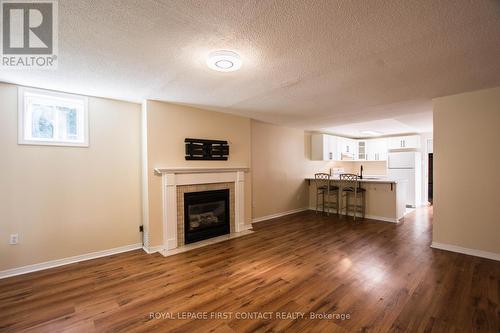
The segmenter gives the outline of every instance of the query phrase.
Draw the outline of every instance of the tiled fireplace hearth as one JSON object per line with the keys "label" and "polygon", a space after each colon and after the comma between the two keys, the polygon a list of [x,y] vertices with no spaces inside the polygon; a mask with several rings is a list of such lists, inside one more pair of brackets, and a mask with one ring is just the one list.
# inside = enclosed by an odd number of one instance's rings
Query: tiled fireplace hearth
{"label": "tiled fireplace hearth", "polygon": [[[219,228],[215,232],[215,236],[225,234],[227,235],[213,238],[214,241],[237,236],[248,230],[251,226],[245,224],[245,196],[245,172],[248,168],[158,168],[154,171],[162,176],[163,226],[163,248],[161,252],[165,255],[174,254],[190,248],[197,247],[211,243],[210,239],[198,241],[196,240],[211,237],[206,235],[206,230],[201,230],[201,232],[188,235],[188,239],[186,242],[187,227],[196,230],[202,224],[210,224],[207,222],[218,222],[225,217],[229,218],[229,233]],[[223,214],[217,211],[223,208],[210,204],[204,208],[198,208],[204,206],[196,205],[192,206],[192,216],[190,221],[185,222],[185,216],[189,213],[185,208],[185,198],[198,197],[191,194],[207,194],[228,193],[229,200],[228,211]],[[214,207],[215,212],[205,211],[207,208]],[[214,203],[220,202],[218,198]]]}

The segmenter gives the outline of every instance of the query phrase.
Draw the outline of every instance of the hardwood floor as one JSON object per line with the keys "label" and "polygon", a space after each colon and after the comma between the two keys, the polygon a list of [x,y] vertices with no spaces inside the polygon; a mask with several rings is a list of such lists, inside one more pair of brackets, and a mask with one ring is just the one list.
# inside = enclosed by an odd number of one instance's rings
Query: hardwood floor
{"label": "hardwood floor", "polygon": [[[367,220],[360,223],[305,212],[253,225],[256,233],[166,258],[158,254],[148,255],[140,250],[16,277],[0,280],[0,332],[62,332],[122,331],[146,332],[360,332],[500,332],[500,262],[430,249],[432,210],[425,208],[411,213],[404,222],[397,225]],[[212,319],[168,319],[180,315],[188,317],[194,313],[202,317],[205,313],[208,317],[219,314],[228,318]],[[310,312],[317,314],[344,314],[350,318],[310,319]],[[263,316],[272,311],[273,318],[241,319],[260,311]],[[304,318],[275,319],[280,314],[291,315],[304,312]]]}

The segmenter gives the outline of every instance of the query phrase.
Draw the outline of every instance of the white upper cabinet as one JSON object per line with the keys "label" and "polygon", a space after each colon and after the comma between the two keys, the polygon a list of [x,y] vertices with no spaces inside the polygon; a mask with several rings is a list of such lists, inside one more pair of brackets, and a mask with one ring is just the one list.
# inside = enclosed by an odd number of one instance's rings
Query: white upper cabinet
{"label": "white upper cabinet", "polygon": [[427,140],[427,153],[433,153],[433,141],[434,140],[431,139]]}
{"label": "white upper cabinet", "polygon": [[331,135],[325,134],[311,134],[311,160],[334,161],[386,161],[388,157],[388,150],[395,149],[420,149],[420,136],[418,135],[370,139],[362,139],[358,140]]}
{"label": "white upper cabinet", "polygon": [[410,136],[406,136],[394,137],[389,138],[389,145],[388,149],[419,149],[420,147],[420,136],[418,135],[414,135]]}
{"label": "white upper cabinet", "polygon": [[347,138],[339,137],[338,138],[340,141],[340,152],[341,154],[340,159],[343,160],[355,160],[357,157],[357,149],[358,147],[357,140]]}
{"label": "white upper cabinet", "polygon": [[328,136],[323,134],[312,134],[311,139],[311,159],[314,160],[328,160],[328,148],[329,150]]}
{"label": "white upper cabinet", "polygon": [[369,159],[368,154],[368,140],[358,140],[357,142],[358,146],[357,153],[357,160],[367,160]]}
{"label": "white upper cabinet", "polygon": [[329,139],[329,148],[328,152],[329,160],[340,160],[341,158],[339,143],[339,137],[328,135]]}
{"label": "white upper cabinet", "polygon": [[383,138],[379,138],[381,139],[371,139],[366,141],[367,143],[367,160],[370,161],[386,161],[387,159],[387,152],[388,148],[387,139]]}
{"label": "white upper cabinet", "polygon": [[332,160],[340,160],[340,154],[338,142],[338,137],[333,136],[324,134],[312,134],[311,139],[311,160],[321,160],[325,161]]}

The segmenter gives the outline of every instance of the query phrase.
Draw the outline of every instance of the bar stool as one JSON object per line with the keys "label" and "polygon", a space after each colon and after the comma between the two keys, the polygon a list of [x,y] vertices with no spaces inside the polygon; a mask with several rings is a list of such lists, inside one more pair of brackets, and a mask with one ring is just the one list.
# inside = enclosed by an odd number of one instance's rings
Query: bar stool
{"label": "bar stool", "polygon": [[[322,203],[321,205],[323,214],[325,212],[325,208],[329,208],[326,212],[328,216],[331,208],[335,208],[338,216],[339,212],[339,197],[339,187],[337,186],[331,185],[330,174],[326,173],[315,173],[316,197],[316,214],[319,209],[320,205],[320,196],[322,199]],[[332,202],[332,196],[336,198],[336,200]]]}
{"label": "bar stool", "polygon": [[[360,183],[356,174],[340,174],[341,196],[342,202],[345,194],[346,203],[345,207],[346,211],[345,215],[348,217],[349,207],[353,207],[353,220],[355,221],[358,210],[361,211],[363,220],[365,218],[366,204],[366,189],[360,187]],[[354,195],[354,204],[349,205],[349,195]],[[361,200],[361,204],[357,203],[359,198]],[[341,214],[344,207],[341,205]]]}

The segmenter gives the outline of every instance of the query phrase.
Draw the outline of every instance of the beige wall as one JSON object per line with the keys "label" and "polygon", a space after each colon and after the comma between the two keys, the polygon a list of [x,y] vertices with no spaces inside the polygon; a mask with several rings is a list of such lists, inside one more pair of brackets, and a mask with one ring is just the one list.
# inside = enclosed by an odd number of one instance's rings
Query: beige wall
{"label": "beige wall", "polygon": [[[250,133],[250,119],[231,115],[172,104],[154,101],[147,101],[146,109],[147,117],[147,168],[148,194],[149,246],[162,245],[162,209],[161,176],[155,175],[153,169],[161,167],[201,167],[205,166],[220,167],[237,166],[250,167],[251,152]],[[230,155],[228,161],[185,161],[184,139],[189,137],[196,138],[229,140],[230,146]],[[246,223],[250,223],[251,217],[251,175],[246,173],[245,214]]]}
{"label": "beige wall", "polygon": [[[304,147],[304,131],[295,129],[278,126],[252,120],[252,175],[253,219],[306,207],[308,203],[308,193],[304,177],[307,173],[308,159]],[[318,167],[324,167],[324,163],[317,163]]]}
{"label": "beige wall", "polygon": [[500,158],[499,154],[500,134],[500,87],[497,88],[438,98],[433,101],[434,115],[434,212],[433,241],[457,246],[500,254]]}
{"label": "beige wall", "polygon": [[[0,83],[0,270],[53,260],[142,242],[138,228],[141,223],[140,182],[140,105],[98,98],[89,98],[90,148],[17,145],[17,87]],[[7,245],[11,233],[18,233],[21,242],[17,245]]]}
{"label": "beige wall", "polygon": [[387,162],[385,161],[367,161],[363,162],[350,162],[351,164],[351,168],[353,173],[355,173],[359,174],[361,164],[363,167],[363,174],[366,175],[377,175],[383,176],[387,175]]}

